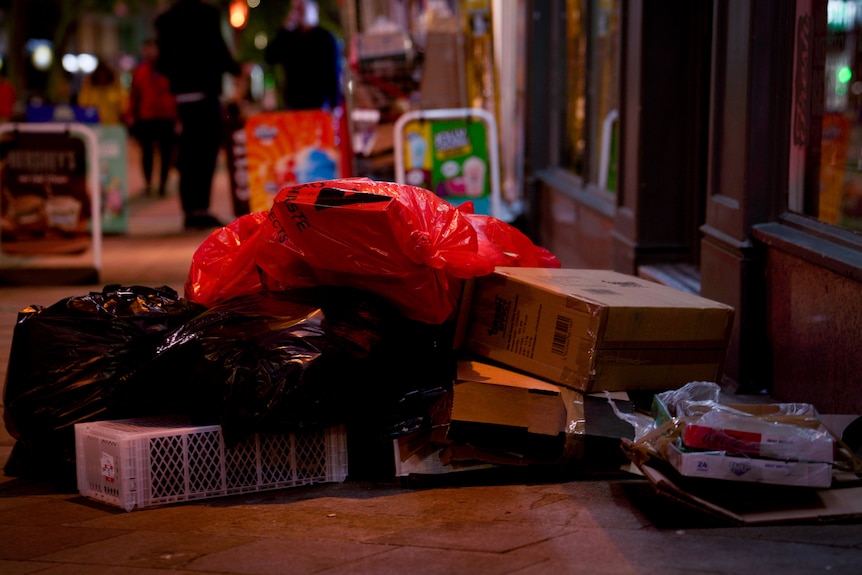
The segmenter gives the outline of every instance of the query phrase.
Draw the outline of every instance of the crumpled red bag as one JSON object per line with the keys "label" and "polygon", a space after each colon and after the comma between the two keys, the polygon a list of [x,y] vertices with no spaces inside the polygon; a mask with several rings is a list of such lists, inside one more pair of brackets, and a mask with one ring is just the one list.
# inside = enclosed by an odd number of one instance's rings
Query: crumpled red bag
{"label": "crumpled red bag", "polygon": [[184,286],[184,296],[188,299],[208,307],[236,296],[252,293],[263,289],[257,268],[255,254],[258,236],[267,233],[267,212],[256,212],[241,216],[226,226],[213,231],[198,248],[193,256],[189,273]]}
{"label": "crumpled red bag", "polygon": [[493,266],[559,268],[561,264],[554,254],[545,248],[536,245],[523,233],[513,226],[503,221],[488,215],[469,213],[467,217],[479,235],[479,254],[495,265]]}
{"label": "crumpled red bag", "polygon": [[[351,286],[384,295],[409,318],[437,325],[447,320],[457,305],[461,287],[460,279],[493,272],[494,265],[479,254],[477,233],[463,213],[428,190],[387,182],[376,182],[364,177],[312,183],[284,188],[274,199],[271,211],[273,225],[280,231],[279,244],[287,253],[281,258],[269,249],[270,257],[258,257],[258,264],[268,279],[281,286],[304,287],[311,285]],[[311,277],[295,277],[290,256],[297,256],[310,264]]]}
{"label": "crumpled red bag", "polygon": [[[551,252],[536,246],[516,228],[493,217],[472,214],[472,204],[456,207],[426,189],[359,177],[286,186],[276,196],[266,217],[256,214],[253,222],[232,223],[239,230],[228,234],[216,230],[197,252],[186,287],[186,296],[195,301],[211,303],[251,292],[259,284],[270,290],[324,286],[338,286],[364,289],[387,298],[409,319],[439,325],[454,316],[464,279],[490,274],[497,266],[561,267]],[[245,228],[245,224],[259,227],[258,231]]]}

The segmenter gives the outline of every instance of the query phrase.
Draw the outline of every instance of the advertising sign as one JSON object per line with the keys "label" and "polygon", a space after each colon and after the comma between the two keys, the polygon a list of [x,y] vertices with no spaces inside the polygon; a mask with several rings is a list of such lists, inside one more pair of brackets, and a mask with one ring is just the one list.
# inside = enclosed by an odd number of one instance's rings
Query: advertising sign
{"label": "advertising sign", "polygon": [[322,110],[268,112],[255,115],[247,119],[245,125],[245,150],[249,191],[249,209],[253,212],[270,210],[275,195],[285,186],[344,177],[344,165],[340,140],[340,121],[335,115]]}
{"label": "advertising sign", "polygon": [[62,254],[81,253],[90,247],[90,218],[91,208],[87,185],[87,151],[84,141],[67,133],[30,133],[23,131],[6,133],[0,141],[0,185],[2,189],[0,208],[2,231],[0,238],[0,249],[6,254]]}
{"label": "advertising sign", "polygon": [[476,213],[490,213],[490,176],[486,127],[483,122],[466,119],[416,120],[406,123],[403,129],[405,164],[405,183],[431,190],[454,205],[471,200],[474,204]]}
{"label": "advertising sign", "polygon": [[97,136],[99,155],[99,162],[98,171],[100,187],[102,212],[102,232],[107,233],[123,234],[127,232],[129,212],[128,199],[127,170],[127,143],[128,137],[124,127],[117,125],[94,125],[90,127]]}
{"label": "advertising sign", "polygon": [[97,108],[63,105],[29,105],[26,109],[27,122],[37,123],[66,122],[79,122],[87,125],[97,137],[99,166],[93,168],[98,175],[102,210],[101,228],[104,233],[122,234],[128,232],[129,205],[129,197],[127,181],[127,156],[128,136],[125,126],[100,124]]}

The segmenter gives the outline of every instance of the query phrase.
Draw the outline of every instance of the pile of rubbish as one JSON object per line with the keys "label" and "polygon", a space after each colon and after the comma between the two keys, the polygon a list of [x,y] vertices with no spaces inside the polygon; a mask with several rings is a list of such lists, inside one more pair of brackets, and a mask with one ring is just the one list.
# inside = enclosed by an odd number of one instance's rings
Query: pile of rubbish
{"label": "pile of rubbish", "polygon": [[[811,405],[721,406],[718,385],[733,321],[733,308],[639,278],[605,270],[563,269],[555,256],[503,221],[472,213],[470,204],[455,207],[423,188],[356,178],[297,185],[280,190],[269,211],[249,214],[210,234],[194,255],[182,297],[169,287],[105,286],[101,291],[21,310],[14,330],[5,391],[5,425],[16,442],[5,471],[10,476],[51,478],[72,489],[82,466],[76,460],[75,427],[82,423],[181,415],[193,426],[219,426],[228,449],[258,434],[293,434],[344,426],[350,451],[349,476],[399,477],[499,468],[628,467],[661,487],[670,477],[830,488],[838,470],[858,480],[858,456],[820,421]],[[103,474],[114,482],[114,462]]]}
{"label": "pile of rubbish", "polygon": [[338,424],[354,424],[357,435],[385,439],[388,429],[408,430],[423,425],[424,417],[405,412],[451,388],[456,370],[454,343],[455,318],[465,280],[491,273],[496,266],[559,267],[559,261],[512,226],[492,217],[471,213],[470,204],[456,208],[425,189],[360,178],[301,184],[279,192],[270,211],[249,214],[212,233],[194,254],[183,298],[167,286],[107,286],[100,292],[67,298],[47,307],[33,306],[21,311],[13,335],[5,392],[5,425],[16,441],[6,473],[19,476],[52,477],[75,484],[74,424],[88,421],[145,417],[176,413],[187,414],[195,425],[221,424],[227,443],[235,443],[255,432],[289,431]]}

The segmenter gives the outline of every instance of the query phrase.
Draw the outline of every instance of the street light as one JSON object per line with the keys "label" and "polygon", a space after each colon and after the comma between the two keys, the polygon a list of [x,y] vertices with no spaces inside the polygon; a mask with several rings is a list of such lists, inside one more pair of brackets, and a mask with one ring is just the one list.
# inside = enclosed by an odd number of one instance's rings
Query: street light
{"label": "street light", "polygon": [[230,3],[229,12],[229,21],[232,27],[239,29],[243,28],[247,24],[248,8],[247,0],[234,0]]}

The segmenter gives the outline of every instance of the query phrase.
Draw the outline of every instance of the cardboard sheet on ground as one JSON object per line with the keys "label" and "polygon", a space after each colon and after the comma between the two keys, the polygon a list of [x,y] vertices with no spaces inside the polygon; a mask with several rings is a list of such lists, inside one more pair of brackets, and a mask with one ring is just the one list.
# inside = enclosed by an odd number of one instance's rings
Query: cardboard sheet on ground
{"label": "cardboard sheet on ground", "polygon": [[812,490],[801,488],[776,489],[776,486],[762,484],[722,483],[721,489],[710,488],[697,489],[679,475],[671,472],[654,459],[639,466],[640,470],[660,494],[693,507],[711,515],[739,524],[751,525],[762,524],[813,522],[831,522],[852,519],[862,519],[862,485]]}
{"label": "cardboard sheet on ground", "polygon": [[[637,468],[652,485],[660,495],[731,523],[742,525],[763,525],[770,524],[835,522],[862,519],[862,480],[852,474],[836,472],[832,488],[819,489],[687,478],[680,475],[666,462],[653,458],[637,463]],[[856,416],[848,417],[822,415],[824,422],[834,431],[841,429]],[[631,443],[623,440],[623,449]]]}

